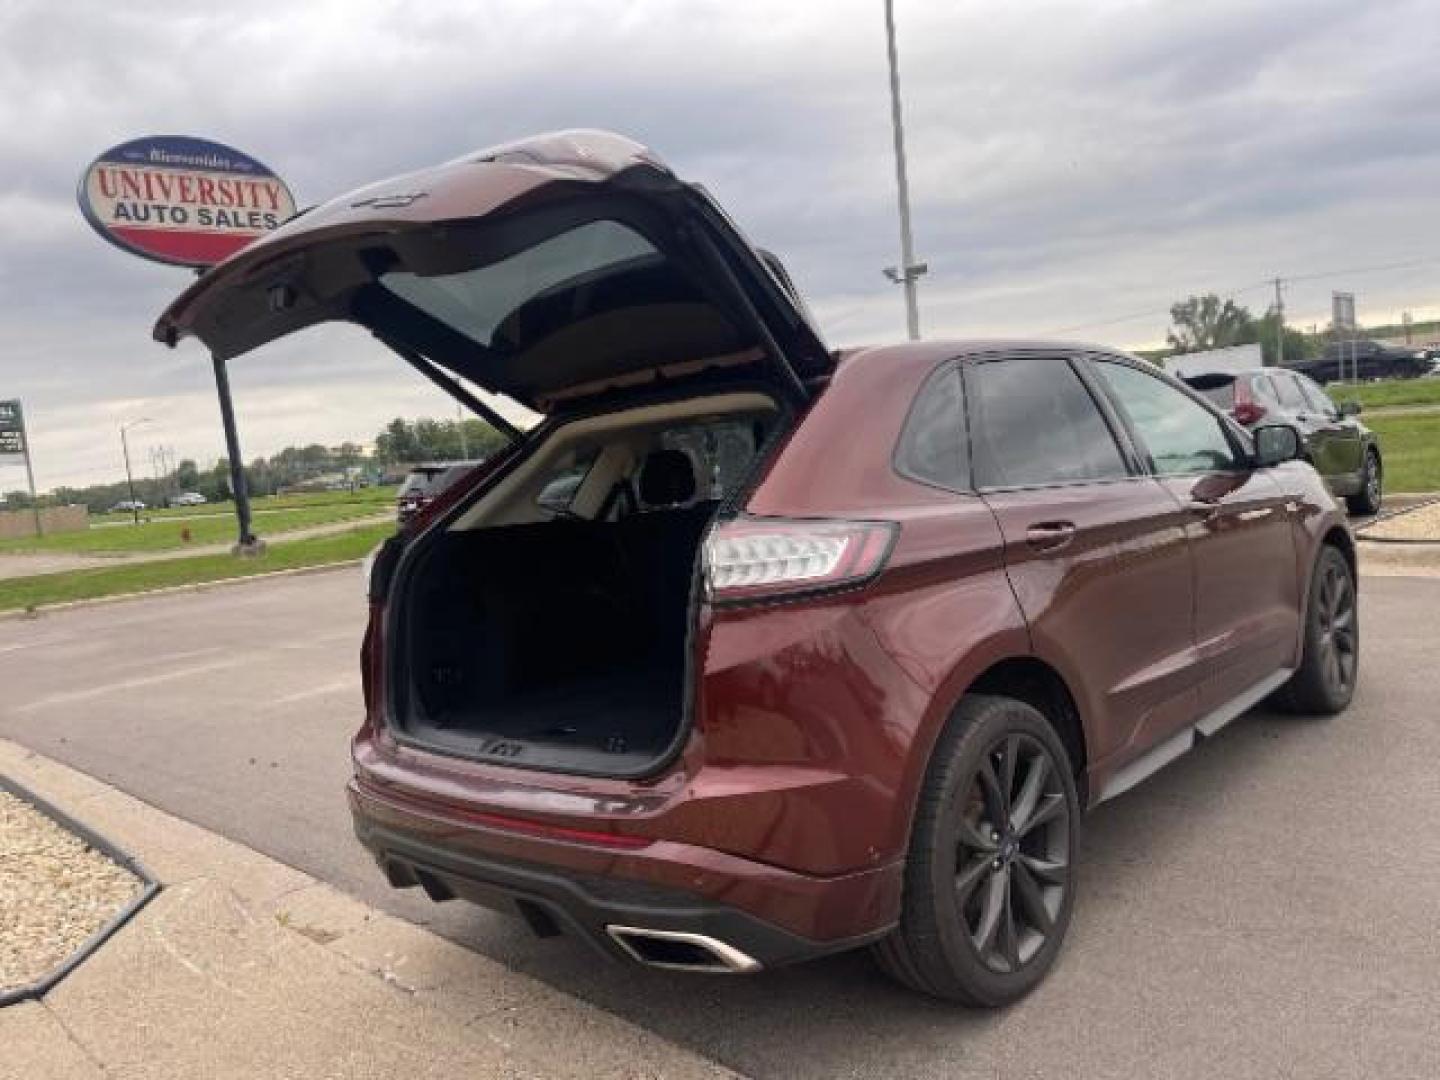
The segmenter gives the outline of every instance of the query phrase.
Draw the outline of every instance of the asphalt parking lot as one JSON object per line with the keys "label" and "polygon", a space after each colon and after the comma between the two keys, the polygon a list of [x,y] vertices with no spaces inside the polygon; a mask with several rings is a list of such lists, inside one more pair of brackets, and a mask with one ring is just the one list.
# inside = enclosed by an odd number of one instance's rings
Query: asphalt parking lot
{"label": "asphalt parking lot", "polygon": [[997,1015],[951,1009],[895,990],[858,955],[743,979],[688,977],[600,964],[581,944],[533,939],[518,923],[456,904],[441,906],[387,888],[352,836],[343,798],[347,741],[360,711],[357,655],[364,605],[358,571],[345,570],[0,622],[0,734],[95,775],[153,804],[233,838],[748,1073],[759,1076],[1416,1077],[1440,1075],[1440,719],[1434,690],[1440,579],[1366,578],[1362,586],[1362,683],[1352,710],[1330,722],[1252,714],[1140,788],[1092,814],[1083,837],[1081,889],[1069,942],[1051,979],[1025,1003]]}

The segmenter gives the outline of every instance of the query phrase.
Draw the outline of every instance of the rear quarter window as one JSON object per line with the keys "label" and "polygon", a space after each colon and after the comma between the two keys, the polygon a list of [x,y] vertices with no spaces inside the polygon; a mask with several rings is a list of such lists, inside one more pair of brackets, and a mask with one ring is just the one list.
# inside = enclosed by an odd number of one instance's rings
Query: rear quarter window
{"label": "rear quarter window", "polygon": [[1218,383],[1212,382],[1208,384],[1204,383],[1190,382],[1191,388],[1212,403],[1223,410],[1228,410],[1233,407],[1235,395],[1235,380],[1230,380]]}
{"label": "rear quarter window", "polygon": [[921,482],[954,490],[970,489],[969,463],[966,443],[960,375],[958,369],[950,367],[929,378],[916,396],[897,445],[894,467],[904,476]]}

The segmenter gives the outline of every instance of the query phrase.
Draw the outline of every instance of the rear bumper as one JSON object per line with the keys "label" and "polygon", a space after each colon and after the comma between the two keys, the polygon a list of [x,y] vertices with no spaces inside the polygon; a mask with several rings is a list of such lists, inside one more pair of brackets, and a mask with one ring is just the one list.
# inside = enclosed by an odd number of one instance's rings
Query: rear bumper
{"label": "rear bumper", "polygon": [[581,938],[608,957],[631,961],[642,958],[613,932],[617,927],[660,932],[660,937],[697,938],[720,944],[716,954],[734,953],[729,971],[782,965],[856,947],[884,936],[890,930],[899,899],[900,866],[893,865],[835,878],[818,878],[786,871],[708,849],[658,840],[634,850],[617,850],[483,826],[351,780],[348,791],[356,833],[395,887],[421,886],[435,900],[462,898],[523,919],[539,935],[565,933]]}

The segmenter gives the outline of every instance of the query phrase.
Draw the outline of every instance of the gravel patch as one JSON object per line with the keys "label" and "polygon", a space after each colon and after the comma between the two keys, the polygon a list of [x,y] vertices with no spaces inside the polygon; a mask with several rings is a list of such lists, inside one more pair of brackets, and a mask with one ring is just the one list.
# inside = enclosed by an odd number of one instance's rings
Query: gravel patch
{"label": "gravel patch", "polygon": [[1440,542],[1440,501],[1385,518],[1365,527],[1359,535],[1363,538],[1386,539],[1399,539]]}
{"label": "gravel patch", "polygon": [[18,798],[0,790],[0,991],[27,985],[54,969],[118,912],[144,887],[138,878]]}

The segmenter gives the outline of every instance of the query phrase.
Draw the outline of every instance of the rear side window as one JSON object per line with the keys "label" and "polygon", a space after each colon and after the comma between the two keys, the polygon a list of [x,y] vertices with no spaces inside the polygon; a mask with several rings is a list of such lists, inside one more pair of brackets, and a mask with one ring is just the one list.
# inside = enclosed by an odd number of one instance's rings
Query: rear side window
{"label": "rear side window", "polygon": [[1127,477],[1128,469],[1108,424],[1077,374],[1065,360],[1056,358],[1021,357],[977,363],[967,370],[965,381],[976,486],[994,488],[1065,484]]}
{"label": "rear side window", "polygon": [[1254,396],[1263,402],[1270,405],[1280,405],[1279,398],[1271,378],[1265,375],[1255,375],[1250,378],[1250,382]]}
{"label": "rear side window", "polygon": [[1334,403],[1318,385],[1303,376],[1292,376],[1295,380],[1312,409],[1322,415],[1328,416],[1338,414],[1338,409]]}
{"label": "rear side window", "polygon": [[1281,406],[1288,410],[1299,412],[1304,412],[1308,410],[1309,406],[1301,392],[1293,375],[1286,373],[1281,374],[1277,373],[1271,377]]}
{"label": "rear side window", "polygon": [[901,474],[922,482],[954,490],[967,490],[970,486],[969,465],[965,439],[960,377],[958,370],[951,367],[927,380],[914,401],[898,445],[895,464]]}
{"label": "rear side window", "polygon": [[545,482],[536,498],[537,505],[553,513],[563,513],[569,510],[581,485],[599,457],[599,450],[596,446],[579,450],[568,460],[556,469]]}

